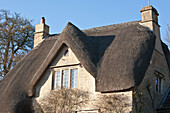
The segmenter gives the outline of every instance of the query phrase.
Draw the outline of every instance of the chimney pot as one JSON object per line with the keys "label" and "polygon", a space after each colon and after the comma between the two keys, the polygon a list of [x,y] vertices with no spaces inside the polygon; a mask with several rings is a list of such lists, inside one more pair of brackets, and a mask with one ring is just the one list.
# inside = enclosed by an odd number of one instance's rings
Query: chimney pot
{"label": "chimney pot", "polygon": [[42,16],[41,23],[44,23],[45,25],[45,18],[43,17]]}

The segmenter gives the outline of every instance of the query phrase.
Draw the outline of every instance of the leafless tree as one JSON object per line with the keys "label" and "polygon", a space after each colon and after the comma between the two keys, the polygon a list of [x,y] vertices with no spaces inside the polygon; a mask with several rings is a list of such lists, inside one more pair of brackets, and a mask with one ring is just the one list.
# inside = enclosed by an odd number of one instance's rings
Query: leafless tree
{"label": "leafless tree", "polygon": [[25,18],[20,16],[21,15],[17,13],[11,14],[9,11],[5,10],[0,10],[0,76],[5,76],[14,65],[31,49],[33,44],[33,34],[34,28],[31,23],[31,21]]}
{"label": "leafless tree", "polygon": [[130,99],[128,98],[129,97],[123,94],[103,94],[99,97],[98,97],[94,105],[98,108],[100,109],[100,113],[125,113],[125,112],[130,110],[131,106],[132,106],[131,103]]}
{"label": "leafless tree", "polygon": [[166,33],[166,38],[165,39],[169,47],[170,47],[170,25],[168,23]]}
{"label": "leafless tree", "polygon": [[42,106],[41,109],[43,109],[44,112],[59,113],[70,113],[74,112],[75,113],[76,110],[81,107],[86,105],[88,103],[89,97],[89,92],[83,91],[76,89],[60,89],[62,90],[51,91],[50,95],[42,101],[41,106]]}

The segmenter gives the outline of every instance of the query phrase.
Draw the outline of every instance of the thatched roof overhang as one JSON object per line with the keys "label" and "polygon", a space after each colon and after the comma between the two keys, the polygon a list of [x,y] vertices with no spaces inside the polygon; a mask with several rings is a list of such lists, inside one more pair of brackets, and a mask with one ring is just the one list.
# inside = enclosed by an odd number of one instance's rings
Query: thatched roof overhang
{"label": "thatched roof overhang", "polygon": [[145,27],[140,25],[139,23],[132,23],[128,25],[125,24],[120,27],[114,28],[113,31],[108,32],[116,37],[114,39],[110,45],[106,50],[102,58],[101,59],[98,70],[96,81],[96,90],[102,92],[118,91],[130,89],[135,86],[140,84],[150,63],[155,44],[155,40],[156,38],[152,31]]}

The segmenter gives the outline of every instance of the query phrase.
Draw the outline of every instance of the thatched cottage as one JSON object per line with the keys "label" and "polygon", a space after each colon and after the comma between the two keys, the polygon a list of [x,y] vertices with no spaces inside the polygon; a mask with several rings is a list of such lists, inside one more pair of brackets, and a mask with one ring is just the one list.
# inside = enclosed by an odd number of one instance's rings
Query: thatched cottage
{"label": "thatched cottage", "polygon": [[34,48],[9,72],[0,83],[0,90],[1,94],[0,99],[0,112],[4,113],[11,112],[9,113],[53,112],[59,112],[96,113],[104,112],[102,113],[127,113],[131,112],[136,113],[166,113],[170,112],[170,53],[167,46],[160,40],[160,33],[158,19],[158,12],[153,6],[146,6],[140,11],[142,14],[142,20],[93,28],[85,30],[81,30],[71,23],[68,23],[61,34],[51,35],[49,33],[49,26],[45,24],[45,20],[43,17],[40,24],[36,26],[34,41]]}

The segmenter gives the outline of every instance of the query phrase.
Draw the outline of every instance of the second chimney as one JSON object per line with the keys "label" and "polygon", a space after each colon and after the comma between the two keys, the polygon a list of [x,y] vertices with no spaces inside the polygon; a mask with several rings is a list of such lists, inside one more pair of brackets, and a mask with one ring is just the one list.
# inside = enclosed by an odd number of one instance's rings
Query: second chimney
{"label": "second chimney", "polygon": [[143,7],[141,11],[140,11],[142,14],[142,19],[141,24],[146,26],[150,28],[155,33],[156,37],[155,49],[161,53],[163,54],[162,46],[161,46],[160,31],[160,27],[158,23],[158,17],[159,15],[157,11],[153,6],[149,5],[150,6]]}

